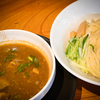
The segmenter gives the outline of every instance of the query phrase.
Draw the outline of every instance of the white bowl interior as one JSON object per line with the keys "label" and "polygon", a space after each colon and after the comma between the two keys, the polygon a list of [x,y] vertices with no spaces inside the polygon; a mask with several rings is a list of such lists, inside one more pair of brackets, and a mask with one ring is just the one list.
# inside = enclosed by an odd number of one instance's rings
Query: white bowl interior
{"label": "white bowl interior", "polygon": [[85,81],[93,84],[98,85],[100,86],[100,79],[98,79],[90,75],[88,75],[84,73],[78,68],[71,64],[67,58],[66,58],[65,54],[65,50],[64,50],[69,39],[69,34],[72,30],[76,31],[80,23],[85,20],[90,21],[92,19],[99,19],[100,17],[100,0],[81,0],[77,1],[73,3],[67,7],[58,15],[53,24],[51,29],[50,36],[50,40],[51,46],[55,55],[58,60],[62,65],[64,68],[77,77]]}
{"label": "white bowl interior", "polygon": [[6,30],[0,31],[0,42],[10,40],[22,40],[27,41],[37,46],[42,50],[43,50],[48,58],[48,59],[50,63],[50,77],[47,83],[42,90],[29,100],[39,100],[46,95],[46,94],[49,90],[53,83],[55,77],[56,69],[55,64],[55,60],[54,56],[50,47],[47,43],[48,42],[44,42],[46,41],[44,40],[39,36],[33,33],[27,31],[21,30],[16,30],[12,29],[10,30]]}

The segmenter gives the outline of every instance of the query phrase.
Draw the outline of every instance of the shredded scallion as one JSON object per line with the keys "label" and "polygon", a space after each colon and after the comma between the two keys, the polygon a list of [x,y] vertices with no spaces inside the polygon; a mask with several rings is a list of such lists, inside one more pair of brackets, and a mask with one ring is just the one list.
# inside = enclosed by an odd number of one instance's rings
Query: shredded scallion
{"label": "shredded scallion", "polygon": [[92,47],[93,53],[94,51],[94,46],[92,44],[88,44]]}
{"label": "shredded scallion", "polygon": [[6,56],[4,59],[4,63],[7,59],[7,58]]}
{"label": "shredded scallion", "polygon": [[32,57],[28,56],[28,59],[31,61],[33,61]]}
{"label": "shredded scallion", "polygon": [[28,78],[29,76],[29,75],[26,71],[25,74]]}
{"label": "shredded scallion", "polygon": [[1,72],[0,76],[4,74],[6,72],[4,71],[2,72]]}

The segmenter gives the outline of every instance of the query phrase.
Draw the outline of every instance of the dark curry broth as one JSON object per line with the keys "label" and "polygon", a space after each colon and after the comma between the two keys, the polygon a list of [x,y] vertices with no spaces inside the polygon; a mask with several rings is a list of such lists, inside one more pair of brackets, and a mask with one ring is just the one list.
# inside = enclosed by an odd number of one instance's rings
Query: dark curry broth
{"label": "dark curry broth", "polygon": [[[0,46],[0,98],[5,98],[4,100],[27,100],[34,96],[37,93],[42,89],[48,80],[49,76],[49,63],[44,54],[42,53],[37,49],[31,46],[25,44],[19,43],[13,44],[9,43],[11,44],[5,44]],[[1,100],[3,99],[0,99]]]}

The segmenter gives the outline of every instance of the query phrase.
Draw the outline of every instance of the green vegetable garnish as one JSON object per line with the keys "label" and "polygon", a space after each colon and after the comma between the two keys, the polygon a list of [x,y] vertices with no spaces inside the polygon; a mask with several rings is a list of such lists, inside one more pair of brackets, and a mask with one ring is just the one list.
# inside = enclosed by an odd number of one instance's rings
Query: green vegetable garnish
{"label": "green vegetable garnish", "polygon": [[7,57],[10,59],[15,57],[15,55],[11,54]]}
{"label": "green vegetable garnish", "polygon": [[88,44],[92,47],[93,53],[94,51],[94,46],[92,44]]}
{"label": "green vegetable garnish", "polygon": [[24,69],[19,69],[18,72],[19,73]]}
{"label": "green vegetable garnish", "polygon": [[31,61],[33,61],[32,57],[28,56],[28,59]]}
{"label": "green vegetable garnish", "polygon": [[18,73],[20,73],[24,68],[28,66],[29,63],[25,63],[24,65],[21,64],[18,68]]}
{"label": "green vegetable garnish", "polygon": [[68,43],[68,45],[65,53],[67,58],[71,58],[69,59],[74,60],[76,59],[77,61],[77,56],[79,55],[79,51],[78,48],[80,43],[78,39],[77,37],[76,39],[76,35],[75,37],[71,39]]}
{"label": "green vegetable garnish", "polygon": [[7,58],[6,56],[4,59],[4,63],[7,59]]}
{"label": "green vegetable garnish", "polygon": [[31,55],[30,56],[30,57],[35,58],[35,56]]}
{"label": "green vegetable garnish", "polygon": [[1,72],[0,76],[4,74],[6,72],[4,71],[2,72]]}
{"label": "green vegetable garnish", "polygon": [[34,64],[37,68],[39,66],[39,62],[37,58],[35,56],[31,55],[27,57],[29,58],[28,59],[31,61],[30,64],[31,66],[34,62]]}
{"label": "green vegetable garnish", "polygon": [[28,78],[29,76],[29,75],[26,71],[25,73]]}
{"label": "green vegetable garnish", "polygon": [[71,47],[69,44],[68,46],[65,53],[67,56],[69,54]]}
{"label": "green vegetable garnish", "polygon": [[30,64],[31,65],[35,62],[33,61],[31,61]]}
{"label": "green vegetable garnish", "polygon": [[25,63],[23,66],[24,69],[27,65],[28,66],[29,63]]}
{"label": "green vegetable garnish", "polygon": [[11,59],[15,57],[15,55],[11,54],[10,55],[4,58],[4,63],[7,59]]}
{"label": "green vegetable garnish", "polygon": [[39,63],[37,58],[34,58],[34,64],[37,68],[39,65]]}
{"label": "green vegetable garnish", "polygon": [[20,70],[23,66],[21,63],[20,66],[19,65],[18,70]]}
{"label": "green vegetable garnish", "polygon": [[82,47],[83,48],[86,41],[89,35],[88,33],[84,38],[83,40]]}
{"label": "green vegetable garnish", "polygon": [[[80,65],[85,72],[88,70],[84,67],[86,67],[86,57],[88,45],[87,46],[88,42],[87,40],[89,35],[88,33],[86,36],[80,37],[80,38],[75,36],[75,37],[69,40],[66,50],[65,54],[67,58],[73,61],[76,65],[80,67]],[[92,45],[93,51],[94,49]]]}

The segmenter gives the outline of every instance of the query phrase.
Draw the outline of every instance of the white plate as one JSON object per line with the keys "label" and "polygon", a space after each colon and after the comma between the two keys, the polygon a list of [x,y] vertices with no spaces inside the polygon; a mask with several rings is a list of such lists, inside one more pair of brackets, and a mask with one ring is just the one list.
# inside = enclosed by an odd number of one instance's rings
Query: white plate
{"label": "white plate", "polygon": [[66,45],[69,38],[69,35],[70,31],[74,30],[76,31],[78,27],[79,24],[84,20],[90,21],[92,19],[96,19],[100,18],[100,0],[79,0],[81,1],[77,1],[73,3],[67,7],[58,15],[53,24],[51,29],[50,36],[50,40],[51,46],[55,55],[57,59],[61,64],[64,68],[77,77],[83,80],[92,84],[100,86],[100,79],[94,77],[90,75],[88,75],[79,70],[80,69],[75,66],[73,66],[70,62],[69,64],[69,60],[66,58],[64,49]]}

